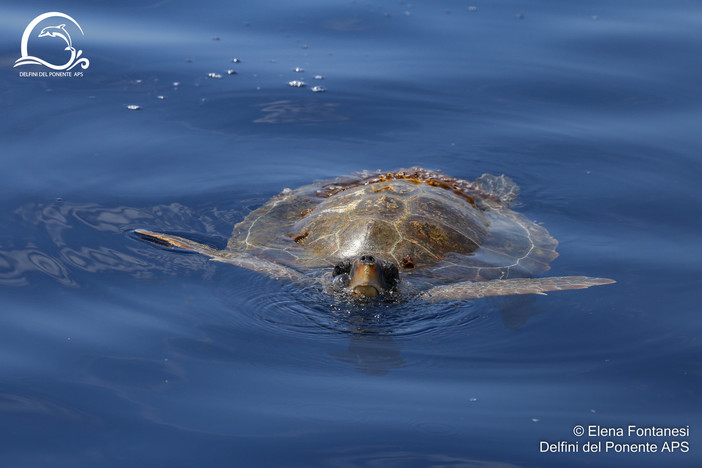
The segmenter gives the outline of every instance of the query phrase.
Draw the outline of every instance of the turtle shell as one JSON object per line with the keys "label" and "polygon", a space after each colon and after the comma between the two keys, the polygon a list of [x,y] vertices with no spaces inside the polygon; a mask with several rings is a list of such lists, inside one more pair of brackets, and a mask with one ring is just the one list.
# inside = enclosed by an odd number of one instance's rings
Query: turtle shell
{"label": "turtle shell", "polygon": [[320,182],[292,190],[287,189],[250,214],[236,226],[228,245],[231,250],[244,251],[297,268],[315,268],[330,265],[361,254],[371,254],[393,262],[411,274],[445,280],[485,280],[518,276],[532,276],[547,270],[550,262],[557,256],[555,249],[557,243],[546,230],[508,207],[519,191],[517,187],[509,178],[485,175],[473,182],[451,178],[440,173],[413,168],[408,170],[385,173],[361,173],[355,176]]}

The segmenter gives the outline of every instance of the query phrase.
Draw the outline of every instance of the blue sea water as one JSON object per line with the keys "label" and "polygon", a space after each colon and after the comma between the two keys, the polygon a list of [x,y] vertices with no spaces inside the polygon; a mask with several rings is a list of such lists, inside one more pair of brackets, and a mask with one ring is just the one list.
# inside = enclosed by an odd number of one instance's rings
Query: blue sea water
{"label": "blue sea water", "polygon": [[[702,445],[702,341],[700,260],[702,256],[701,53],[702,4],[689,1],[556,2],[365,1],[237,2],[213,1],[73,2],[4,3],[0,17],[0,324],[0,465],[11,467],[236,466],[425,467],[700,466]],[[390,170],[418,165],[470,180],[486,172],[511,176],[522,188],[515,209],[545,226],[559,242],[559,255],[547,275],[587,275],[614,278],[618,283],[586,290],[419,306],[415,303],[340,305],[314,291],[274,281],[255,273],[140,242],[128,233],[139,227],[183,233],[223,246],[234,224],[281,190],[366,169]],[[38,65],[15,67],[25,26],[37,15],[60,10],[81,24],[83,36],[67,21],[74,44],[91,62],[79,77],[20,76],[20,72],[50,71]],[[628,426],[688,429],[683,435],[661,437],[588,434],[589,426],[628,431]],[[68,56],[59,37],[30,38],[31,52],[61,63]],[[657,444],[657,453],[604,452],[607,444]],[[577,452],[550,453],[543,446],[577,442]],[[584,452],[587,443],[601,444],[602,453]],[[684,441],[672,454],[663,446]]]}

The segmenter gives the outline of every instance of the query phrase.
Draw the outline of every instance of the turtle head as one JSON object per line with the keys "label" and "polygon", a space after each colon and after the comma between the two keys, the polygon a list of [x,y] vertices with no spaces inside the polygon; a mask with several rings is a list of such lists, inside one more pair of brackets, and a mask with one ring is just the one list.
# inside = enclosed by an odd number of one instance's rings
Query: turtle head
{"label": "turtle head", "polygon": [[371,298],[379,296],[394,289],[399,281],[399,270],[395,264],[381,259],[369,254],[363,254],[355,258],[342,261],[335,266],[333,273],[333,284],[335,288],[344,290],[353,296]]}

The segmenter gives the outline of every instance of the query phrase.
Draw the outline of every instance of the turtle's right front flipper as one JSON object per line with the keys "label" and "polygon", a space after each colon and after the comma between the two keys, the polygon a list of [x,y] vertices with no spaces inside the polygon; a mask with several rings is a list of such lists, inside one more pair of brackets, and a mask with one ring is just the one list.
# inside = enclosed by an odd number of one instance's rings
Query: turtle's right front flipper
{"label": "turtle's right front flipper", "polygon": [[193,251],[209,257],[214,261],[231,264],[243,268],[259,272],[275,279],[279,279],[284,278],[292,281],[299,280],[302,276],[299,272],[281,265],[244,253],[225,250],[218,250],[203,244],[177,236],[150,231],[142,229],[138,229],[134,231],[141,239],[160,245],[175,248],[179,248]]}

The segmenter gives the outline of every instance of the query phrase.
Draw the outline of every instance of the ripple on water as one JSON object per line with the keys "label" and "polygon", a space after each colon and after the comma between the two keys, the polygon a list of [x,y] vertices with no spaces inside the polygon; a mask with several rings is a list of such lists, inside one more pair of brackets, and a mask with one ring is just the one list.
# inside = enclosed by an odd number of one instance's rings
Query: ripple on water
{"label": "ripple on water", "polygon": [[336,297],[329,294],[318,284],[308,286],[272,281],[260,275],[252,274],[245,284],[237,284],[235,292],[223,292],[228,296],[244,298],[243,303],[237,305],[261,328],[269,331],[301,337],[315,336],[316,339],[339,336],[339,333],[402,337],[442,334],[447,328],[470,327],[481,315],[472,311],[472,303],[427,303],[415,298],[387,301],[375,301],[363,302]]}
{"label": "ripple on water", "polygon": [[232,215],[226,211],[214,209],[202,210],[196,213],[179,204],[161,205],[142,209],[131,207],[106,207],[95,204],[76,204],[59,201],[48,204],[26,204],[13,211],[21,220],[17,227],[25,230],[20,244],[0,244],[0,285],[20,287],[32,283],[32,273],[42,273],[67,286],[78,286],[77,270],[93,273],[104,271],[121,271],[137,277],[166,273],[175,274],[202,269],[211,269],[212,265],[203,258],[193,255],[174,255],[172,251],[155,248],[124,235],[131,230],[140,227],[157,227],[164,230],[189,232],[193,231],[204,232],[216,230],[223,225],[230,229]]}
{"label": "ripple on water", "polygon": [[454,426],[442,423],[424,422],[411,423],[412,428],[420,432],[428,434],[432,436],[450,437],[458,434],[458,430]]}
{"label": "ripple on water", "polygon": [[397,468],[411,466],[431,466],[454,467],[487,468],[517,468],[517,465],[495,460],[485,460],[467,457],[459,453],[444,452],[440,453],[434,453],[423,451],[400,450],[384,445],[363,445],[365,446],[342,447],[327,447],[319,450],[321,464],[325,466],[352,466],[362,468],[372,468],[381,466],[385,468]]}
{"label": "ripple on water", "polygon": [[85,419],[85,415],[73,409],[67,408],[47,399],[28,395],[26,394],[0,393],[0,411],[5,415],[15,413],[27,415],[35,414],[33,415],[52,416],[64,419]]}
{"label": "ripple on water", "polygon": [[[217,300],[223,300],[226,310],[230,311],[224,322],[234,330],[296,342],[313,342],[326,348],[326,353],[301,356],[306,361],[300,366],[305,368],[314,362],[318,367],[328,365],[330,357],[369,375],[386,375],[391,369],[405,367],[409,364],[427,369],[451,365],[457,346],[464,350],[470,347],[471,361],[475,365],[514,364],[517,351],[531,344],[533,332],[514,334],[532,317],[547,311],[549,301],[544,300],[543,306],[534,298],[522,296],[484,299],[472,301],[427,303],[412,297],[390,302],[379,301],[363,302],[340,299],[329,294],[316,285],[304,287],[295,284],[273,281],[255,273],[238,270],[235,276],[244,275],[245,280],[228,281],[226,286],[215,293]],[[402,351],[407,342],[413,342],[411,355]]]}
{"label": "ripple on water", "polygon": [[115,385],[142,388],[159,388],[183,378],[183,371],[170,361],[139,358],[109,357],[96,358],[88,367],[90,374],[96,378],[111,385]]}
{"label": "ripple on water", "polygon": [[40,272],[54,279],[60,283],[67,286],[77,286],[76,282],[70,277],[68,270],[61,262],[45,253],[33,248],[23,249],[4,249],[0,245],[0,284],[7,286],[26,286],[29,282],[26,275],[30,272]]}

